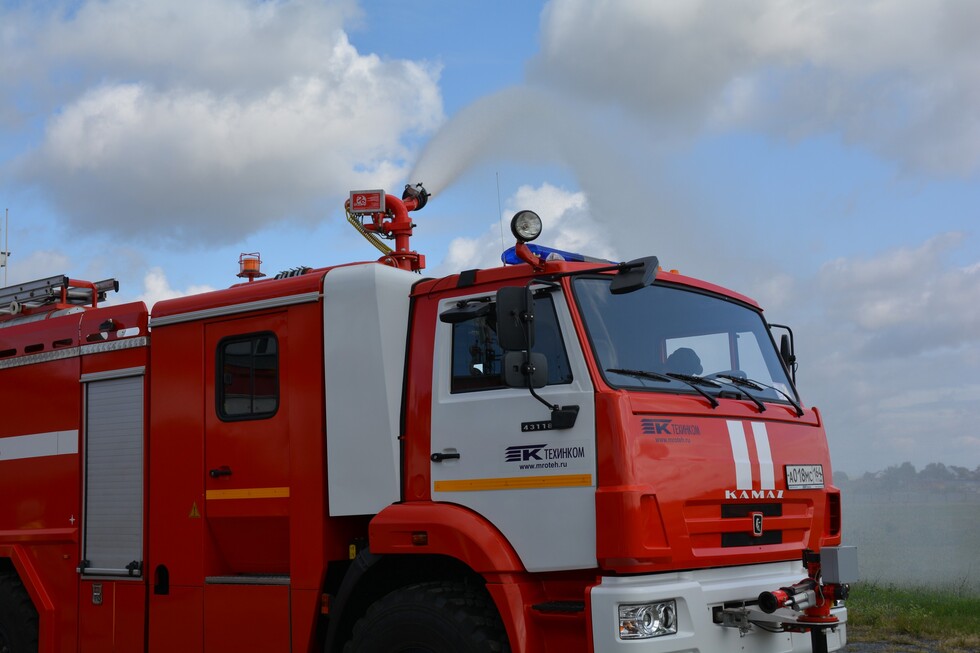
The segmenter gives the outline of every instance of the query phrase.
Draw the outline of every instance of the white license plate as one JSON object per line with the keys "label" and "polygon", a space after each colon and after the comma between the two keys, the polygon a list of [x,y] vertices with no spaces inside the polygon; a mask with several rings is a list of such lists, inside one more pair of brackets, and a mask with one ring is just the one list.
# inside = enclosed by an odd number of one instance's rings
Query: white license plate
{"label": "white license plate", "polygon": [[817,464],[813,465],[785,465],[785,472],[786,482],[788,490],[812,489],[822,489],[824,486],[824,478],[822,465]]}

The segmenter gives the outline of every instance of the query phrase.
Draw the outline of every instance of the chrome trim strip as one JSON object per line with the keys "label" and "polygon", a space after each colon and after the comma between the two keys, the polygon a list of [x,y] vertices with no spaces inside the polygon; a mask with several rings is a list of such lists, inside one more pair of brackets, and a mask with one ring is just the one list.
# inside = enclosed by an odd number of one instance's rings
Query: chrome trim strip
{"label": "chrome trim strip", "polygon": [[141,347],[147,346],[149,341],[145,335],[140,337],[99,343],[95,343],[12,358],[0,360],[0,370],[32,364],[36,364],[72,358],[80,356]]}
{"label": "chrome trim strip", "polygon": [[231,576],[209,576],[205,578],[205,583],[211,585],[282,585],[286,586],[290,585],[290,577],[287,575],[235,575]]}
{"label": "chrome trim strip", "polygon": [[153,328],[180,323],[248,312],[318,301],[322,295],[319,291],[284,296],[194,311],[155,318],[151,316],[150,321],[150,327]]}
{"label": "chrome trim strip", "polygon": [[81,375],[79,381],[83,383],[120,378],[145,375],[145,365],[136,367],[108,370],[100,372],[95,372]]}
{"label": "chrome trim strip", "polygon": [[80,346],[81,355],[85,355],[115,351],[139,347],[148,345],[149,341],[148,336],[140,336],[142,337],[96,343],[88,344]]}

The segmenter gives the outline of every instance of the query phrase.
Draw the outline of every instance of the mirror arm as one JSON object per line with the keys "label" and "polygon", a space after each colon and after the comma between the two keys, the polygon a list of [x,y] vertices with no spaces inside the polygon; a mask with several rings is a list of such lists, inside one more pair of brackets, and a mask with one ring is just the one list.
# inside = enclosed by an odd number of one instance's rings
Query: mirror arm
{"label": "mirror arm", "polygon": [[550,403],[545,399],[538,394],[530,383],[530,375],[528,375],[529,382],[527,387],[529,391],[533,398],[534,398],[548,408],[554,410],[559,407]]}
{"label": "mirror arm", "polygon": [[[551,410],[551,418],[552,428],[558,430],[563,430],[572,428],[575,424],[580,407],[576,405],[561,406],[557,404],[552,404],[538,394],[535,390],[531,382],[532,375],[529,370],[524,374],[527,378],[527,388],[532,396],[538,401]],[[525,351],[525,365],[530,365],[529,358],[529,353]]]}

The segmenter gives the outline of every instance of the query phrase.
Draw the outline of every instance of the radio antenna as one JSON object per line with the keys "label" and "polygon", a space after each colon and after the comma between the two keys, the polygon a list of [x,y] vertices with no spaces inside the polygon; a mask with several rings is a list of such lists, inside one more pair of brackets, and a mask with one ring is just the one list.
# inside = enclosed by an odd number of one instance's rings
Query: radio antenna
{"label": "radio antenna", "polygon": [[3,267],[4,273],[4,281],[3,286],[6,287],[8,283],[9,255],[10,257],[9,246],[9,208],[5,208],[5,222],[3,234],[5,239],[2,251],[0,251],[0,267]]}
{"label": "radio antenna", "polygon": [[[506,247],[504,238],[504,234],[502,216],[502,212],[500,194],[499,171],[495,171],[496,181],[497,196],[498,206],[498,225],[500,229],[501,245],[501,251],[505,251]],[[505,263],[501,264],[505,266]]]}

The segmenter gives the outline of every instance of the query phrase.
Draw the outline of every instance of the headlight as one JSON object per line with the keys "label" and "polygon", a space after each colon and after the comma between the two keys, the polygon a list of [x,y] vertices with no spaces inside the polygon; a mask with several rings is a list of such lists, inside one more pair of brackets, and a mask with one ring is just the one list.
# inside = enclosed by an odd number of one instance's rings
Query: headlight
{"label": "headlight", "polygon": [[534,240],[540,235],[542,228],[542,222],[540,217],[535,212],[528,210],[522,210],[514,215],[511,224],[512,233],[520,242],[529,242]]}
{"label": "headlight", "polygon": [[677,633],[676,614],[676,604],[674,600],[637,604],[627,604],[619,606],[619,633],[621,639],[644,639]]}

